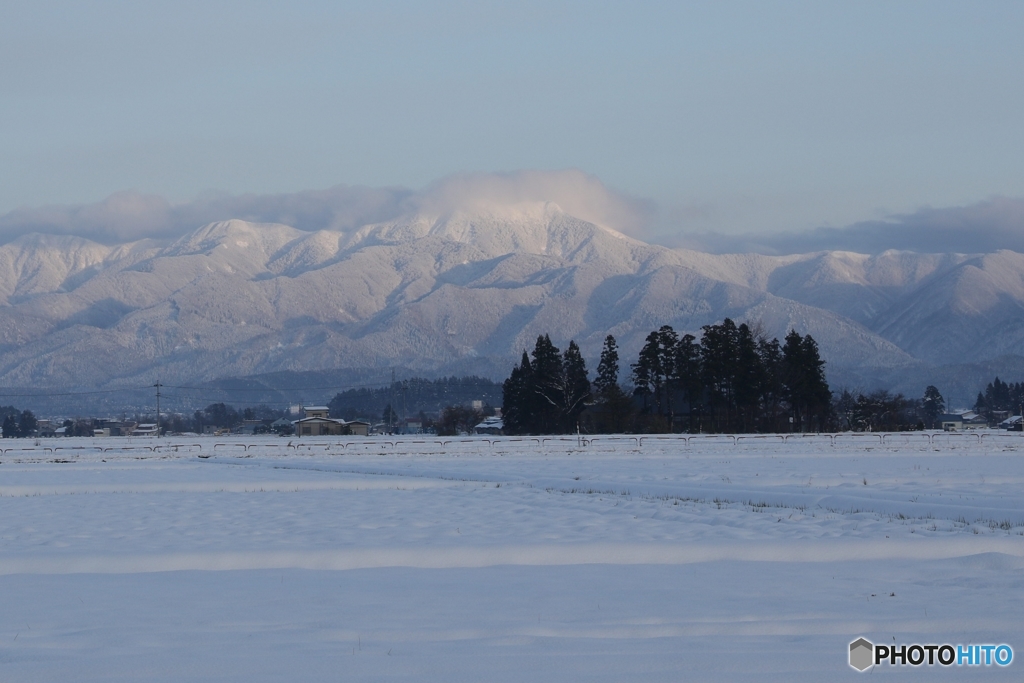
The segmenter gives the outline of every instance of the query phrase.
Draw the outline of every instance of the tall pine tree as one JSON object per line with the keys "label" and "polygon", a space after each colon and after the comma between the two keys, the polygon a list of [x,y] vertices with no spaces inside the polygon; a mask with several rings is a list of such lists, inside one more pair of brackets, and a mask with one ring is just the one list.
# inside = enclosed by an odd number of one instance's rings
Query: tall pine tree
{"label": "tall pine tree", "polygon": [[619,358],[617,344],[615,338],[611,335],[607,335],[602,350],[594,384],[597,391],[602,394],[606,392],[611,386],[618,384],[619,364]]}
{"label": "tall pine tree", "polygon": [[559,409],[562,414],[564,432],[569,433],[579,430],[579,421],[580,415],[588,403],[591,397],[591,388],[584,359],[577,344],[572,339],[562,357],[562,404]]}
{"label": "tall pine tree", "polygon": [[532,432],[534,425],[533,406],[535,405],[533,389],[533,368],[525,350],[520,363],[514,367],[509,378],[504,381],[503,388],[502,418],[504,431],[509,434],[522,434]]}

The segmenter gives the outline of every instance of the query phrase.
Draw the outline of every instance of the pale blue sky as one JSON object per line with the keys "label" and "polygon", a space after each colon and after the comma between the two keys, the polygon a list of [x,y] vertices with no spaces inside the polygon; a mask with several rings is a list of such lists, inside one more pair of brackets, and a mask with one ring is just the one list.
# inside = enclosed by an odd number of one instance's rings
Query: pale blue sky
{"label": "pale blue sky", "polygon": [[0,213],[43,204],[94,202],[125,188],[160,194],[177,203],[207,191],[283,193],[345,184],[420,188],[451,173],[578,168],[625,193],[654,200],[661,209],[656,231],[765,232],[842,225],[921,208],[965,205],[996,195],[1024,197],[1024,2],[976,2],[538,2],[53,2],[6,0],[0,6]]}

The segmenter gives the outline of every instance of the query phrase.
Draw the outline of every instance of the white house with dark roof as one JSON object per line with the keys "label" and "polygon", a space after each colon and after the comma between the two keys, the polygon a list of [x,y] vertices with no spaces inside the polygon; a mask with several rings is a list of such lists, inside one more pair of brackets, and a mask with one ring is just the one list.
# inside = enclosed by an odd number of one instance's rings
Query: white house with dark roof
{"label": "white house with dark roof", "polygon": [[304,409],[306,417],[292,422],[297,436],[330,436],[350,435],[367,436],[369,431],[369,423],[357,420],[351,421],[329,417],[329,406],[311,406]]}

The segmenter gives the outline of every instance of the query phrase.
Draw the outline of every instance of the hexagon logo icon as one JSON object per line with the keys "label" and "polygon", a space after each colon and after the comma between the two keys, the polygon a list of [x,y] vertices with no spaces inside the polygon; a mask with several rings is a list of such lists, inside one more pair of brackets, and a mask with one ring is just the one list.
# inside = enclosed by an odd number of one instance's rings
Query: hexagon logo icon
{"label": "hexagon logo icon", "polygon": [[850,666],[862,672],[872,666],[873,660],[874,647],[872,643],[862,637],[850,643],[849,662]]}

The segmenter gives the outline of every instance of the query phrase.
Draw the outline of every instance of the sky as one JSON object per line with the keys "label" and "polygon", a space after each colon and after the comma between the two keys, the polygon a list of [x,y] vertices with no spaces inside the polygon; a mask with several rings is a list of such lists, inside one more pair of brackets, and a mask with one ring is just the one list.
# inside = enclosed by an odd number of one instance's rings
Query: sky
{"label": "sky", "polygon": [[322,199],[354,198],[340,221],[385,216],[409,196],[428,196],[459,178],[553,178],[563,192],[565,179],[604,186],[615,200],[643,210],[637,234],[654,241],[684,244],[712,234],[780,243],[773,235],[829,235],[862,225],[881,233],[893,219],[928,230],[921,217],[1009,211],[996,222],[1018,232],[1024,186],[1024,87],[1024,2],[577,2],[564,0],[393,2],[61,2],[4,0],[0,16],[0,230],[40,224],[40,215],[83,213],[103,221],[103,206],[154,207],[166,223],[135,225],[130,211],[115,230],[118,235],[158,233],[175,221],[205,218],[198,207]]}

